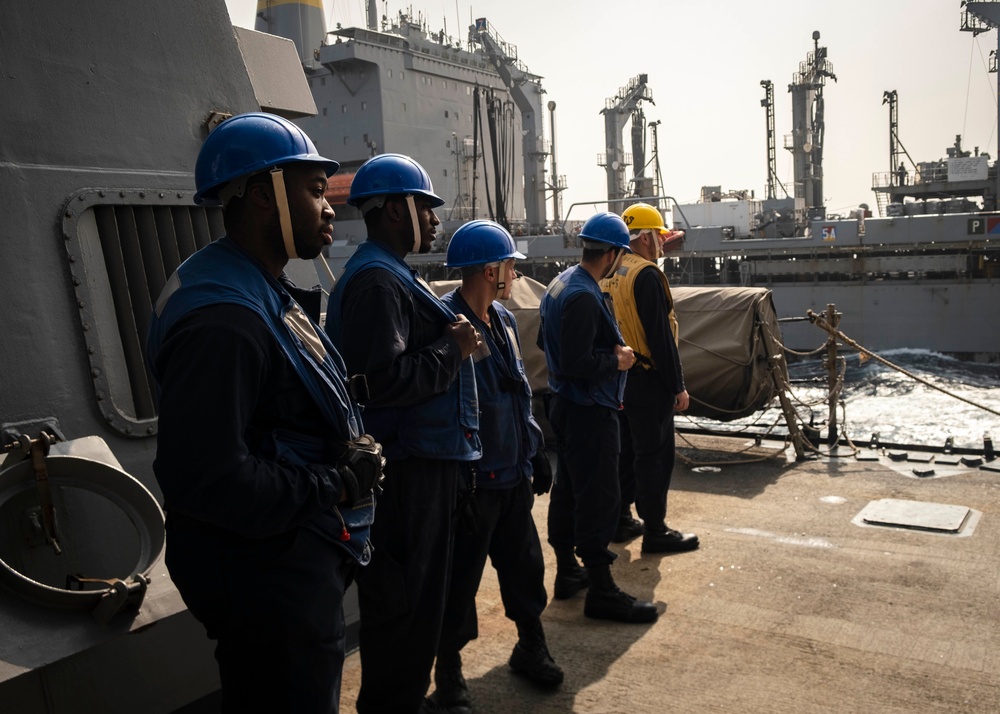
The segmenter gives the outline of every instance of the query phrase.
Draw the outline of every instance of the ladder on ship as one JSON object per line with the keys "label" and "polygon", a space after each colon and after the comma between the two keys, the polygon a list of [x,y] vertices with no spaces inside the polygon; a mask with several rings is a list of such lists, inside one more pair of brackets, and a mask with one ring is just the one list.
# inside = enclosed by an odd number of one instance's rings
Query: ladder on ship
{"label": "ladder on ship", "polygon": [[888,203],[889,203],[889,194],[883,191],[875,191],[878,214],[881,217],[885,217]]}

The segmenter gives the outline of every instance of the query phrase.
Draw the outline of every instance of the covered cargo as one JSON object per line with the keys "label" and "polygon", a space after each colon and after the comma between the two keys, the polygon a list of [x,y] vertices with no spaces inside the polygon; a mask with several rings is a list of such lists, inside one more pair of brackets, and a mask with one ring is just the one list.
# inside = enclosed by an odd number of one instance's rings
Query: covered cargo
{"label": "covered cargo", "polygon": [[[730,287],[710,288],[678,287],[672,288],[679,325],[681,359],[691,403],[686,414],[723,421],[730,421],[747,416],[765,407],[777,391],[768,358],[769,354],[781,355],[781,334],[770,290],[763,288],[740,288]],[[777,359],[774,364],[787,382],[787,369],[784,359]]]}
{"label": "covered cargo", "polygon": [[[702,288],[672,288],[679,325],[681,358],[691,402],[687,415],[729,421],[747,416],[765,407],[776,393],[773,376],[768,364],[768,353],[781,355],[781,336],[770,290],[763,288]],[[546,286],[530,278],[523,277],[515,282],[511,299],[504,304],[515,314],[519,328],[525,365],[531,388],[536,395],[548,391],[545,357],[535,344],[540,322],[538,307]],[[438,281],[431,284],[435,294],[442,295],[460,285],[460,281]],[[787,381],[787,368],[782,358],[775,364]]]}

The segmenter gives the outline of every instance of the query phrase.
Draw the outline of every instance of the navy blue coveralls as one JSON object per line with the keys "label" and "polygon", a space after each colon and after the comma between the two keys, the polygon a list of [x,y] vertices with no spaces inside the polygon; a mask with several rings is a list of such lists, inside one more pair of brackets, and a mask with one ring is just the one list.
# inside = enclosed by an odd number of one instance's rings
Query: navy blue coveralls
{"label": "navy blue coveralls", "polygon": [[519,335],[513,314],[497,301],[489,307],[490,324],[483,323],[456,289],[441,299],[457,313],[464,314],[482,335],[484,344],[474,355],[478,398],[480,403],[480,435],[484,457],[476,463],[476,500],[478,516],[472,529],[460,527],[455,544],[451,583],[439,647],[439,653],[457,653],[470,641],[479,637],[475,599],[488,555],[497,572],[501,595],[507,617],[515,622],[536,622],[548,602],[544,584],[544,562],[537,530],[531,513],[534,497],[531,489],[532,459],[543,442],[541,430],[531,413],[531,395],[521,355]]}
{"label": "navy blue coveralls", "polygon": [[548,417],[558,440],[557,468],[550,499],[548,519],[548,541],[557,550],[575,549],[586,567],[611,564],[617,556],[608,547],[617,525],[620,500],[618,461],[620,447],[618,412],[621,408],[626,373],[619,371],[615,345],[625,345],[610,306],[610,298],[583,267],[578,265],[563,272],[550,283],[540,305],[542,323],[537,343],[545,352],[552,395]]}
{"label": "navy blue coveralls", "polygon": [[[194,254],[175,272],[157,303],[147,344],[148,362],[159,387],[158,445],[153,469],[164,496],[166,514],[166,565],[188,608],[216,641],[225,712],[337,712],[345,641],[342,598],[358,564],[369,560],[368,530],[373,510],[338,507],[343,485],[333,465],[360,428],[357,410],[347,395],[343,363],[319,327],[299,307],[311,308],[318,318],[319,296],[277,279],[225,237]],[[306,321],[327,352],[311,354],[285,324],[290,315]]]}
{"label": "navy blue coveralls", "polygon": [[655,369],[645,369],[638,363],[629,370],[624,396],[624,410],[620,412],[622,448],[620,459],[620,478],[622,505],[635,502],[638,515],[649,528],[655,529],[666,522],[667,497],[676,458],[674,419],[674,398],[686,389],[678,349],[670,328],[669,313],[672,306],[668,303],[660,278],[653,273],[658,267],[652,265],[642,268],[636,278],[634,289],[638,315],[646,336]]}
{"label": "navy blue coveralls", "polygon": [[472,360],[463,360],[457,341],[442,334],[445,326],[455,320],[455,314],[417,280],[415,272],[385,245],[369,239],[354,252],[330,297],[326,328],[342,353],[350,375],[365,374],[370,398],[363,403],[366,428],[382,445],[387,460],[384,492],[378,502],[379,516],[372,529],[373,556],[370,565],[359,576],[361,687],[356,709],[361,713],[409,714],[418,710],[427,691],[440,635],[453,549],[453,518],[460,488],[470,471],[470,463],[481,458],[478,430],[478,409]]}

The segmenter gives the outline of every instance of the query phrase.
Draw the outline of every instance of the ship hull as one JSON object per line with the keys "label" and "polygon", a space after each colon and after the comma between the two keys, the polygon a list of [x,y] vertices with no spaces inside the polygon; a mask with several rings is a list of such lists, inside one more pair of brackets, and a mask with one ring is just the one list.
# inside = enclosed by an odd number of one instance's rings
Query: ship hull
{"label": "ship hull", "polygon": [[[924,349],[974,361],[997,361],[1000,357],[1000,314],[990,306],[1000,305],[1000,281],[960,283],[893,284],[889,282],[850,284],[781,285],[772,287],[774,303],[780,319],[804,317],[808,309],[821,313],[832,303],[841,315],[839,329],[857,343],[873,351],[913,348]],[[826,339],[827,333],[808,322],[786,322],[781,325],[785,346],[798,351],[813,350]]]}
{"label": "ship hull", "polygon": [[[682,247],[664,260],[664,269],[672,285],[735,285],[771,288],[779,318],[805,318],[808,311],[823,313],[831,303],[841,315],[839,327],[848,337],[870,350],[924,349],[978,361],[1000,360],[1000,314],[992,308],[1000,297],[1000,243],[993,232],[1000,223],[998,215],[967,213],[881,219],[819,220],[811,222],[803,235],[762,237],[736,226],[688,226]],[[798,351],[812,350],[825,341],[827,334],[805,321],[783,323],[782,330],[786,346]]]}

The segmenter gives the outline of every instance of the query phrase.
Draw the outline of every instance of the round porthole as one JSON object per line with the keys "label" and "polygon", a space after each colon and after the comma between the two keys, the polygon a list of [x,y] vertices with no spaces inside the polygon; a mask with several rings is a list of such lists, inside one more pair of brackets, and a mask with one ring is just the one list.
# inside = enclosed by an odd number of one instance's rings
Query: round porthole
{"label": "round porthole", "polygon": [[21,461],[0,471],[0,578],[6,586],[27,599],[50,606],[69,609],[93,609],[110,594],[121,598],[137,583],[145,593],[145,575],[159,557],[164,547],[163,513],[154,497],[141,483],[123,471],[101,462],[75,456],[51,455],[44,459],[46,478],[38,480],[31,460]]}

